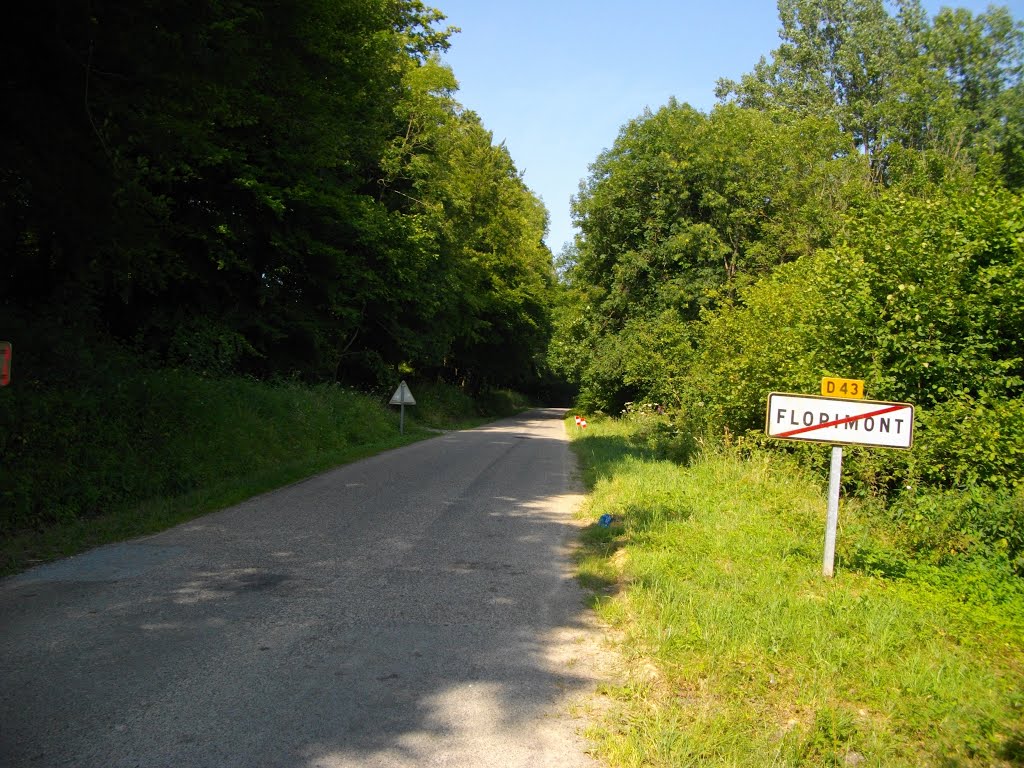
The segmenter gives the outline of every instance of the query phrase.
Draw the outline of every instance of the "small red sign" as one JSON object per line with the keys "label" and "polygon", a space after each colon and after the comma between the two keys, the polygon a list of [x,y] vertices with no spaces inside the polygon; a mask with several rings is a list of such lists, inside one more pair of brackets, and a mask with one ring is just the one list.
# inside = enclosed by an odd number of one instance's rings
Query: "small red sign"
{"label": "small red sign", "polygon": [[0,342],[0,386],[5,386],[9,384],[11,379],[12,346],[10,342]]}

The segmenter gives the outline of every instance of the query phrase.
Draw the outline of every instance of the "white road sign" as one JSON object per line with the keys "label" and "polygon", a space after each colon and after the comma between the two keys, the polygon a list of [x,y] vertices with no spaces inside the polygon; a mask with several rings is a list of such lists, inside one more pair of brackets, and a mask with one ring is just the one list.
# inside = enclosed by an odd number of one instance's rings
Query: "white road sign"
{"label": "white road sign", "polygon": [[907,449],[913,445],[914,406],[910,404],[779,393],[770,393],[768,400],[766,430],[769,437],[835,444],[847,444]]}
{"label": "white road sign", "polygon": [[396,390],[390,401],[390,404],[395,405],[415,405],[416,403],[406,382],[403,380]]}

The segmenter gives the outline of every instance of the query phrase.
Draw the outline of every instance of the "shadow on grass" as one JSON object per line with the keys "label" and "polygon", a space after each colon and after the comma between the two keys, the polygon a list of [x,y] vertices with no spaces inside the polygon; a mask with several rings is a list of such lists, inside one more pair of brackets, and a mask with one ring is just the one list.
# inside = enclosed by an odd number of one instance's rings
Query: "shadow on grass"
{"label": "shadow on grass", "polygon": [[623,462],[631,458],[642,456],[654,458],[654,454],[647,454],[631,444],[625,437],[613,435],[586,435],[573,440],[572,447],[581,460],[582,470],[582,477],[588,489],[592,489],[598,480],[614,476],[620,468]]}
{"label": "shadow on grass", "polygon": [[605,601],[619,593],[623,586],[620,576],[612,564],[616,553],[623,549],[626,543],[623,526],[618,522],[614,522],[609,526],[602,526],[596,523],[589,525],[580,532],[580,546],[576,554],[577,573],[576,580],[587,593],[587,606],[596,610]]}
{"label": "shadow on grass", "polygon": [[1024,766],[1024,730],[1017,730],[1010,735],[1000,751],[1000,757],[1014,766]]}

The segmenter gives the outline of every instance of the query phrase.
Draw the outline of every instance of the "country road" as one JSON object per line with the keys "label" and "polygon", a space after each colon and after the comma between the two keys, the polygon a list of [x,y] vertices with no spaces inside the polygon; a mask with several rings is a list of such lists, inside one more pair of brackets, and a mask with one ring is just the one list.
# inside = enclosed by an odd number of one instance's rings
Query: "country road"
{"label": "country road", "polygon": [[580,492],[559,409],[539,410],[473,430],[454,432],[342,467],[153,536],[93,551],[0,581],[0,765],[116,768],[410,766],[589,766],[577,716],[602,675],[599,635],[570,570],[569,553],[579,525],[571,516]]}

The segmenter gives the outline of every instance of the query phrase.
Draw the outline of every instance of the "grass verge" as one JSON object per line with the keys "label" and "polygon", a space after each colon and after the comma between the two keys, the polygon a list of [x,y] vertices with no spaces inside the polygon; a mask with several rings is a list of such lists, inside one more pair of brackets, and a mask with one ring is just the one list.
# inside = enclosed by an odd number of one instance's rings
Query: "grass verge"
{"label": "grass verge", "polygon": [[574,444],[592,492],[583,512],[590,519],[614,515],[612,526],[586,528],[579,564],[581,582],[592,591],[595,608],[618,632],[629,671],[628,682],[604,691],[613,702],[611,713],[591,734],[599,755],[614,766],[1024,766],[1024,589],[1019,578],[996,562],[916,563],[885,572],[861,565],[857,555],[876,532],[869,507],[842,502],[838,577],[829,581],[820,576],[825,503],[822,482],[781,457],[705,454],[686,467],[657,458],[633,424],[603,420],[576,434]]}
{"label": "grass verge", "polygon": [[464,428],[522,409],[518,402],[488,411],[450,386],[413,386],[418,405],[407,409],[405,435],[399,435],[398,411],[380,399],[335,386],[309,386],[293,383],[268,384],[240,378],[209,378],[178,370],[139,370],[124,366],[114,376],[86,378],[73,388],[23,381],[0,392],[0,454],[4,479],[0,494],[0,575],[15,573],[31,565],[80,552],[97,545],[151,533],[350,461],[434,435],[437,428]]}
{"label": "grass verge", "polygon": [[417,405],[406,410],[413,422],[430,428],[453,429],[464,429],[474,427],[495,419],[514,415],[535,405],[522,394],[509,390],[491,390],[474,399],[456,387],[440,383],[411,382],[410,386],[417,401]]}

